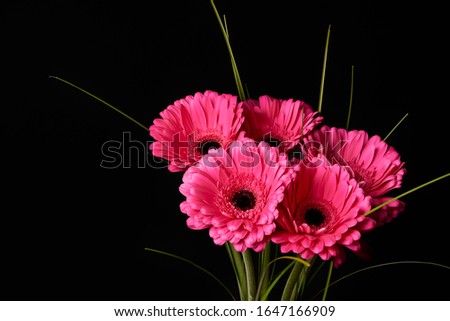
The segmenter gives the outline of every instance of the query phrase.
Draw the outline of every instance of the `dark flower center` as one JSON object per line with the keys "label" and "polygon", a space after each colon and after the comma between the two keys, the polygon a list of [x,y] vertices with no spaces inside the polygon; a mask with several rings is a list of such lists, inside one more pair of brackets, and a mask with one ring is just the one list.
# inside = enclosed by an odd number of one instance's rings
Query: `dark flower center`
{"label": "dark flower center", "polygon": [[200,142],[197,148],[202,155],[207,155],[210,149],[214,148],[216,149],[221,147],[221,144],[215,140],[206,140],[201,142]]}
{"label": "dark flower center", "polygon": [[315,208],[311,208],[306,210],[304,218],[305,222],[310,226],[319,226],[324,222],[326,217],[325,216],[321,211]]}
{"label": "dark flower center", "polygon": [[288,156],[288,159],[291,160],[295,158],[301,160],[303,159],[303,153],[302,146],[299,144],[297,144],[287,152]]}
{"label": "dark flower center", "polygon": [[241,190],[239,191],[234,193],[233,197],[232,197],[231,201],[235,208],[245,211],[249,210],[255,207],[256,203],[256,199],[254,195],[251,191],[245,190]]}
{"label": "dark flower center", "polygon": [[264,137],[263,141],[267,142],[271,147],[278,147],[281,143],[281,141],[279,139],[271,137],[272,136],[267,136],[265,137]]}

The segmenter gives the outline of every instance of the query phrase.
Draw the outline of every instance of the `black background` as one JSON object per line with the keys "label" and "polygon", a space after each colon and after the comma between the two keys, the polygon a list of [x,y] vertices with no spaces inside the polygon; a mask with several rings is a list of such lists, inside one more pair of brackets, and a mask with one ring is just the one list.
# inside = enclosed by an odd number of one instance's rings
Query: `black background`
{"label": "black background", "polygon": [[[209,277],[186,263],[143,250],[149,247],[183,256],[207,268],[236,290],[231,268],[224,248],[215,246],[206,231],[190,231],[185,224],[185,216],[179,211],[181,174],[169,172],[146,160],[146,147],[152,139],[146,131],[96,100],[48,76],[59,76],[88,90],[117,107],[146,126],[168,105],[185,96],[209,89],[237,94],[225,44],[209,0],[195,1],[158,1],[140,2],[80,1],[16,2],[0,4],[1,73],[2,213],[0,217],[1,275],[0,293],[3,300],[229,300],[227,294]],[[232,44],[241,76],[253,97],[265,94],[280,98],[301,99],[317,107],[326,31],[332,25],[323,108],[327,124],[344,128],[349,104],[351,66],[355,67],[353,110],[350,128],[366,130],[384,137],[405,114],[410,114],[388,140],[400,153],[408,171],[402,188],[395,195],[448,172],[448,70],[447,29],[443,6],[431,2],[403,5],[377,1],[280,1],[274,2],[217,0],[216,4],[221,14],[226,14]],[[349,255],[347,262],[332,274],[335,279],[364,267],[395,261],[416,260],[449,265],[448,199],[449,180],[445,179],[405,197],[407,208],[395,221],[366,235],[365,240],[373,255],[368,261]],[[428,265],[402,264],[362,272],[330,288],[328,300],[449,300],[449,270]],[[128,165],[112,169],[102,168],[102,145],[109,141],[121,142],[125,133],[132,141],[124,144]]]}

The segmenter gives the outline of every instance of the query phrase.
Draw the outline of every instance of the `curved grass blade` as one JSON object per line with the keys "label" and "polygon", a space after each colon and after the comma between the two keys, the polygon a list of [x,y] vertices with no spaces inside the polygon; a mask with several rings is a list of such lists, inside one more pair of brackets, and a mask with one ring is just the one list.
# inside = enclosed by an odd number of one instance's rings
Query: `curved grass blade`
{"label": "curved grass blade", "polygon": [[[261,297],[261,301],[265,301],[269,295],[271,291],[275,286],[278,282],[283,276],[295,263],[296,262],[292,262],[282,270],[272,282],[264,293]],[[259,297],[260,293],[260,288],[258,287],[257,295],[257,299]]]}
{"label": "curved grass blade", "polygon": [[389,200],[380,204],[364,214],[364,216],[367,216],[381,208],[390,203],[415,191],[431,184],[447,177],[450,176],[450,172],[427,182],[409,190],[397,196],[393,197]]}
{"label": "curved grass blade", "polygon": [[[259,253],[258,275],[261,285],[261,291],[265,291],[267,288],[269,284],[269,277],[271,276],[267,276],[268,272],[267,274],[263,276],[263,269],[270,264],[272,248],[272,242],[267,242],[265,248],[262,252]],[[273,265],[272,268],[274,268]]]}
{"label": "curved grass blade", "polygon": [[56,76],[49,76],[49,78],[55,79],[64,83],[84,93],[98,101],[109,107],[122,115],[133,122],[147,131],[150,129],[136,120],[112,105],[98,97],[84,89],[66,80]]}
{"label": "curved grass blade", "polygon": [[283,292],[281,298],[282,301],[293,300],[293,293],[297,293],[296,288],[298,285],[300,274],[303,269],[304,265],[300,264],[301,263],[296,262],[293,267],[284,287]]}
{"label": "curved grass blade", "polygon": [[233,294],[232,293],[224,283],[213,274],[209,271],[201,266],[187,259],[174,254],[163,251],[150,248],[145,248],[146,252],[147,251],[153,252],[161,254],[186,262],[207,274],[220,284],[228,293],[232,298],[234,300],[236,300]]}
{"label": "curved grass blade", "polygon": [[330,282],[333,269],[333,260],[330,260],[330,265],[327,277],[326,284],[324,289],[323,298],[322,296],[322,301],[325,301],[327,296],[328,290],[330,286]]}
{"label": "curved grass blade", "polygon": [[[317,275],[318,273],[322,268],[326,261],[322,261],[319,266],[318,266],[310,277],[306,285],[307,286],[309,286]],[[316,256],[313,257],[313,258],[314,259]],[[312,261],[311,263],[313,263]]]}
{"label": "curved grass blade", "polygon": [[228,26],[226,25],[226,21],[224,17],[225,24],[222,20],[213,0],[210,1],[218,21],[223,35],[225,39],[226,44],[230,58],[234,76],[237,87],[238,93],[238,95],[241,101],[247,100],[246,99],[245,91],[240,77],[240,76],[234,56],[230,42],[228,30]]}
{"label": "curved grass blade", "polygon": [[318,108],[318,112],[321,113],[322,107],[323,96],[325,79],[328,52],[329,42],[331,30],[331,25],[329,25],[327,35],[326,41],[325,48],[323,63],[322,73],[320,87],[319,97]]}
{"label": "curved grass blade", "polygon": [[257,299],[261,295],[262,281],[265,277],[269,270],[269,266],[279,260],[286,259],[294,261],[284,269],[270,285],[266,292],[262,295],[261,299],[262,301],[266,300],[271,291],[276,284],[283,275],[288,271],[291,266],[297,262],[302,264],[307,267],[309,267],[310,263],[298,257],[288,256],[280,256],[269,262],[265,268],[260,278],[260,280],[256,293],[256,297]]}
{"label": "curved grass blade", "polygon": [[[448,266],[441,264],[432,262],[420,261],[394,261],[396,262],[392,262],[384,263],[372,266],[366,267],[348,274],[330,283],[328,287],[330,287],[352,276],[360,273],[365,271],[388,266],[400,264],[416,264],[429,265],[438,267],[450,270],[450,266]],[[324,288],[313,296],[311,299],[312,300],[316,297],[321,293],[325,291],[325,288]]]}
{"label": "curved grass blade", "polygon": [[[299,299],[303,298],[304,292],[307,286],[311,283],[311,279],[313,279],[317,273],[317,271],[313,273],[310,277],[308,277],[311,272],[313,265],[314,267],[314,262],[316,261],[317,255],[314,255],[312,259],[309,260],[311,269],[303,269],[301,274],[300,277],[301,281],[300,282],[300,286],[297,291],[296,298]],[[321,267],[325,262],[326,261],[322,261],[322,262],[318,268],[319,270]]]}
{"label": "curved grass blade", "polygon": [[354,76],[354,66],[352,66],[351,71],[351,79],[350,90],[349,107],[348,112],[346,125],[346,129],[348,130],[350,122],[350,120],[352,109],[353,98]]}

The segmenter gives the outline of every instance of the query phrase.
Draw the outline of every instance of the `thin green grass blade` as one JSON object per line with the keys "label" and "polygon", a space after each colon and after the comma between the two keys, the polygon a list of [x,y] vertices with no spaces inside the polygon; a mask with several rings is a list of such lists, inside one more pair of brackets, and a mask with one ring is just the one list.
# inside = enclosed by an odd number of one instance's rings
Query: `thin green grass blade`
{"label": "thin green grass blade", "polygon": [[[240,81],[240,77],[237,69],[237,65],[233,57],[235,56],[232,54],[230,54],[230,61],[232,66],[233,72],[238,89],[239,91]],[[231,50],[231,45],[230,36],[228,28],[227,20],[226,19],[226,15],[223,15],[223,24],[224,28],[223,27],[222,31],[224,30],[225,32],[224,36],[226,41],[228,42],[227,44]]]}
{"label": "thin green grass blade", "polygon": [[293,260],[294,261],[302,264],[307,267],[310,267],[310,263],[309,262],[302,259],[298,257],[290,256],[280,256],[272,261],[272,262],[277,261],[283,259]]}
{"label": "thin green grass blade", "polygon": [[295,299],[300,299],[304,296],[303,295],[306,285],[306,281],[308,273],[310,269],[302,269],[299,280],[299,285],[296,291],[295,295]]}
{"label": "thin green grass blade", "polygon": [[266,265],[262,275],[260,279],[256,293],[256,298],[259,298],[261,294],[262,288],[262,281],[265,277],[269,270],[271,264],[273,264],[279,260],[289,260],[294,261],[290,265],[281,272],[274,281],[272,281],[269,287],[260,299],[264,301],[268,296],[271,291],[275,285],[284,274],[289,270],[290,266],[291,266],[297,262],[302,264],[309,268],[310,264],[310,263],[298,257],[288,256],[280,256],[271,261]]}
{"label": "thin green grass blade", "polygon": [[[280,254],[280,246],[277,244],[273,244],[274,249],[274,253],[273,257],[277,258]],[[269,279],[273,279],[275,274],[275,271],[277,263],[278,262],[274,262],[270,265],[272,265],[272,269],[271,274],[269,278]]]}
{"label": "thin green grass blade", "polygon": [[[317,273],[318,270],[313,273],[311,277],[308,280],[308,276],[312,269],[317,258],[316,254],[313,258],[309,260],[311,269],[303,269],[302,271],[300,285],[301,283],[301,287],[299,287],[297,295],[297,298],[302,298],[304,294],[304,292],[307,286],[311,283],[311,279],[313,279]],[[325,262],[326,261],[322,261],[322,262],[318,269],[322,268],[321,267]]]}
{"label": "thin green grass blade", "polygon": [[[261,297],[261,301],[266,301],[270,293],[275,286],[282,277],[286,274],[289,269],[291,269],[295,262],[291,262],[290,264],[283,269],[271,283],[267,290],[264,293]],[[260,294],[260,293],[258,288],[257,295],[258,298]]]}
{"label": "thin green grass blade", "polygon": [[330,264],[328,273],[326,283],[324,290],[323,297],[322,296],[322,301],[325,301],[326,299],[326,298],[330,284],[331,277],[333,269],[333,260],[330,260]]}
{"label": "thin green grass blade", "polygon": [[98,101],[114,110],[133,122],[147,131],[150,129],[136,120],[117,108],[100,98],[91,93],[84,89],[62,78],[55,76],[49,76],[49,78],[55,79],[64,83],[84,93]]}
{"label": "thin green grass blade", "polygon": [[[326,261],[322,261],[320,264],[315,270],[309,279],[306,285],[307,286],[309,286],[315,278],[320,270],[321,270],[324,265]],[[313,259],[316,257],[315,255]],[[313,264],[313,262],[310,263]]]}
{"label": "thin green grass blade", "polygon": [[150,248],[145,248],[146,251],[154,252],[156,253],[165,255],[185,262],[195,267],[205,273],[211,277],[216,281],[226,290],[233,300],[236,300],[233,294],[232,293],[224,283],[213,274],[209,271],[201,266],[183,257],[170,253],[163,251]]}
{"label": "thin green grass blade", "polygon": [[[261,292],[265,292],[269,284],[269,278],[268,273],[267,273],[263,275],[265,267],[269,265],[270,264],[272,248],[272,242],[267,242],[267,243],[263,251],[259,253],[259,257],[258,276],[259,280],[261,289]],[[273,264],[271,267],[273,268]]]}
{"label": "thin green grass blade", "polygon": [[346,129],[348,130],[350,122],[351,112],[352,112],[353,96],[354,78],[354,66],[352,66],[351,71],[351,79],[350,90],[349,107],[348,112],[346,125]]}
{"label": "thin green grass blade", "polygon": [[226,21],[225,19],[225,24],[222,20],[213,0],[210,1],[218,21],[223,35],[225,40],[228,51],[231,61],[234,76],[238,92],[239,99],[242,101],[246,100],[245,92],[240,76],[234,56],[230,42],[228,31],[228,26],[226,25]]}
{"label": "thin green grass blade", "polygon": [[[384,267],[401,264],[410,264],[429,265],[438,267],[450,270],[450,266],[448,266],[441,264],[432,262],[420,261],[396,261],[394,262],[389,262],[367,267],[353,272],[346,275],[330,283],[328,287],[330,287],[350,277],[360,273],[366,271],[378,268]],[[311,299],[311,301],[327,289],[324,288],[313,296]]]}
{"label": "thin green grass blade", "polygon": [[300,262],[296,262],[286,282],[281,298],[282,301],[286,301],[291,300],[293,299],[293,295],[294,291],[296,294],[296,286],[298,286],[299,277],[301,272],[303,269],[304,265],[299,263]]}
{"label": "thin green grass blade", "polygon": [[394,127],[385,137],[383,140],[384,141],[388,140],[387,139],[395,130],[403,121],[408,115],[408,113],[406,113],[402,118]]}
{"label": "thin green grass blade", "polygon": [[302,273],[301,271],[299,278],[295,284],[292,291],[291,296],[289,300],[291,301],[295,301],[297,297],[297,295],[302,285],[302,280],[301,276],[304,269],[302,269]]}
{"label": "thin green grass blade", "polygon": [[322,73],[320,87],[319,97],[318,108],[318,112],[321,113],[322,109],[323,97],[325,78],[328,52],[330,35],[331,31],[331,25],[329,25],[327,35],[326,41],[325,48],[323,63]]}
{"label": "thin green grass blade", "polygon": [[367,216],[395,200],[399,199],[411,193],[429,185],[445,178],[449,176],[450,176],[450,172],[427,182],[409,190],[397,196],[393,197],[389,200],[380,204],[364,214],[364,216]]}
{"label": "thin green grass blade", "polygon": [[249,99],[250,98],[251,98],[250,92],[248,87],[246,83],[244,86],[245,86],[245,98]]}

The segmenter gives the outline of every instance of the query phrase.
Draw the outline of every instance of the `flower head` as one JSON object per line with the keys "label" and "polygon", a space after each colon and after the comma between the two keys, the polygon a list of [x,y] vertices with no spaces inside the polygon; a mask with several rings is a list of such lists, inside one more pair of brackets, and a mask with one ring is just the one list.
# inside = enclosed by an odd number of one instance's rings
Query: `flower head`
{"label": "flower head", "polygon": [[[310,158],[318,151],[324,154],[327,160],[332,164],[338,164],[347,168],[352,178],[355,178],[366,194],[372,197],[372,207],[381,204],[385,198],[387,193],[394,189],[401,187],[402,179],[406,171],[398,153],[392,146],[390,146],[377,135],[369,137],[368,132],[361,130],[353,130],[349,131],[342,128],[323,126],[322,128],[313,131],[304,142],[306,151]],[[372,214],[380,225],[392,220],[400,212],[404,209],[404,203],[400,201],[396,200]]]}
{"label": "flower head", "polygon": [[237,103],[237,97],[230,94],[220,94],[214,91],[208,90],[203,93],[197,93],[193,96],[188,96],[175,102],[160,113],[161,118],[155,119],[149,129],[151,136],[156,140],[150,145],[153,155],[170,161],[168,169],[173,172],[183,171],[201,159],[202,155],[206,154],[210,148],[226,148],[236,139],[243,120],[241,103]]}
{"label": "flower head", "polygon": [[241,252],[249,248],[259,251],[263,250],[268,239],[275,229],[275,220],[278,215],[277,205],[281,202],[284,196],[284,189],[293,178],[293,169],[286,166],[286,160],[279,153],[277,149],[263,142],[257,145],[253,142],[245,142],[237,141],[230,146],[228,150],[222,148],[211,151],[195,166],[190,167],[183,175],[183,182],[180,187],[180,192],[187,198],[180,206],[182,212],[188,215],[187,226],[193,229],[209,229],[209,234],[217,245],[222,245],[228,241],[233,244],[236,250]]}
{"label": "flower head", "polygon": [[286,188],[285,197],[279,207],[279,216],[277,220],[278,229],[272,236],[272,241],[280,245],[281,252],[285,253],[292,251],[298,254],[304,259],[310,259],[317,254],[324,260],[334,258],[335,266],[341,265],[345,256],[344,247],[357,251],[360,246],[359,240],[361,236],[361,231],[371,230],[375,225],[375,221],[363,215],[370,209],[370,197],[366,196],[356,180],[352,179],[347,171],[339,165],[310,167],[301,162],[300,167],[293,182]]}
{"label": "flower head", "polygon": [[257,100],[250,99],[243,102],[243,113],[245,118],[243,129],[248,137],[252,138],[256,141],[266,141],[272,146],[276,146],[282,151],[288,151],[296,144],[316,126],[321,122],[323,117],[319,116],[317,112],[314,112],[311,106],[302,101],[294,101],[293,99],[285,100],[274,98],[267,95],[263,95]]}

